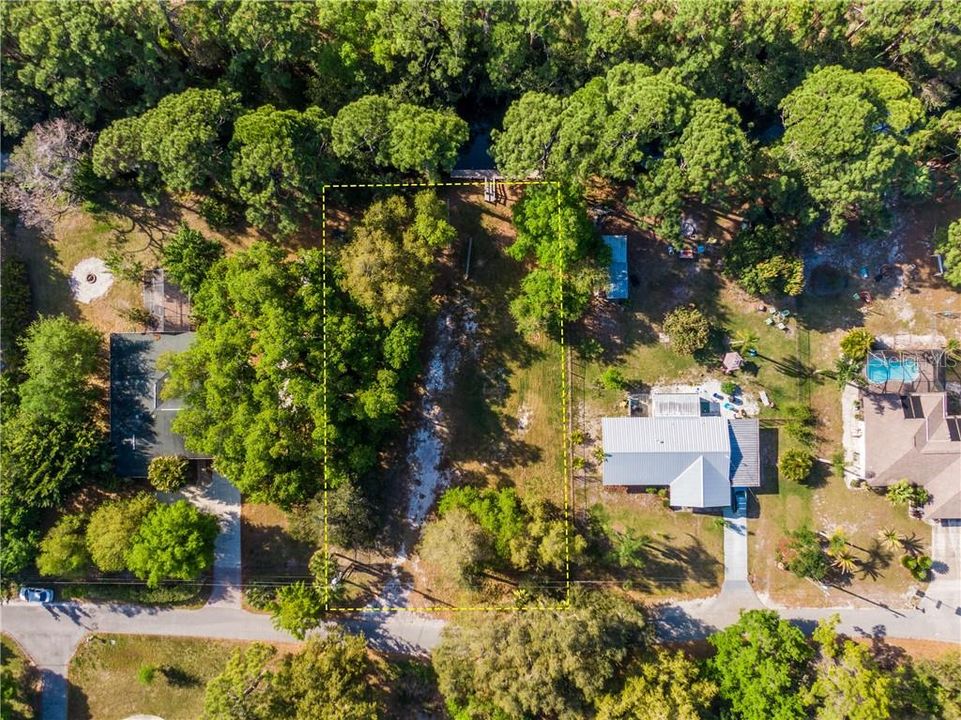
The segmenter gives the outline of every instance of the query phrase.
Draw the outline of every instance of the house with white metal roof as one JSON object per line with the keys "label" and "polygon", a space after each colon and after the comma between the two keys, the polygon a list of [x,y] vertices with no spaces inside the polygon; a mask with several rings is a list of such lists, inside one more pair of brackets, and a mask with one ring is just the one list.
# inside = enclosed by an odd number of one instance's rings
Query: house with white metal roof
{"label": "house with white metal roof", "polygon": [[685,396],[663,395],[655,397],[652,417],[602,418],[603,455],[603,482],[604,486],[633,487],[664,487],[669,489],[670,506],[689,508],[716,508],[730,505],[732,487],[758,487],[760,483],[759,454],[759,427],[756,419],[732,419],[694,414],[700,407],[697,395]]}

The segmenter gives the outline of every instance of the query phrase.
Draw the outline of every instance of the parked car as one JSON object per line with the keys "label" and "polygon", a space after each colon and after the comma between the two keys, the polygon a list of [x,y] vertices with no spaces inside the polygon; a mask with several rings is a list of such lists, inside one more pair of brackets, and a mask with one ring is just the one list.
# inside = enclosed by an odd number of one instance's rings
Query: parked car
{"label": "parked car", "polygon": [[19,596],[21,600],[32,603],[40,603],[44,604],[53,602],[54,596],[53,590],[40,588],[22,587],[19,592]]}
{"label": "parked car", "polygon": [[734,490],[734,510],[739,514],[746,515],[747,511],[747,488],[738,488]]}

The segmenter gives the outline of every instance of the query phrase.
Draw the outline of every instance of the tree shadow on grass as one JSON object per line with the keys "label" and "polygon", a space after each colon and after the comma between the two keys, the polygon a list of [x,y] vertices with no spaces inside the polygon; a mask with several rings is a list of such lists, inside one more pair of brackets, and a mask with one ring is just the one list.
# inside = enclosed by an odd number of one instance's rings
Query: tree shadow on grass
{"label": "tree shadow on grass", "polygon": [[179,688],[188,688],[200,686],[203,682],[201,678],[178,667],[167,665],[160,667],[160,672],[171,686]]}

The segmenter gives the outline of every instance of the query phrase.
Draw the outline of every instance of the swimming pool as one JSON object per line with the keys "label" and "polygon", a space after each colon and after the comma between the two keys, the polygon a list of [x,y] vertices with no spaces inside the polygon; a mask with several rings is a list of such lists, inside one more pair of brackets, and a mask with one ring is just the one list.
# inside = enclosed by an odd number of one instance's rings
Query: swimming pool
{"label": "swimming pool", "polygon": [[868,360],[865,370],[865,374],[869,382],[873,384],[882,384],[890,380],[899,381],[915,381],[920,375],[918,364],[914,359],[894,360],[871,356]]}

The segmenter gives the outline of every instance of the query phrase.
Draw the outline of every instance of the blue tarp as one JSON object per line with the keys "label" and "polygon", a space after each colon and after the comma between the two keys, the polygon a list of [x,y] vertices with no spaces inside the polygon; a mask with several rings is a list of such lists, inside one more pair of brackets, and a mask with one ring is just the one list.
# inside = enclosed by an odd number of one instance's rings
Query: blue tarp
{"label": "blue tarp", "polygon": [[611,259],[609,271],[610,279],[610,284],[607,294],[608,298],[614,300],[628,299],[627,237],[623,235],[605,235],[601,237],[611,250]]}

